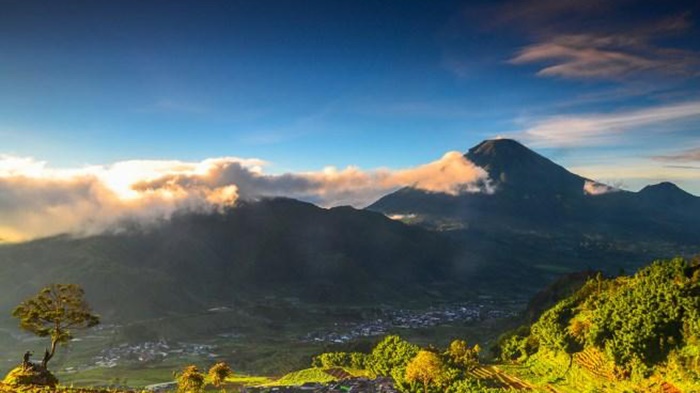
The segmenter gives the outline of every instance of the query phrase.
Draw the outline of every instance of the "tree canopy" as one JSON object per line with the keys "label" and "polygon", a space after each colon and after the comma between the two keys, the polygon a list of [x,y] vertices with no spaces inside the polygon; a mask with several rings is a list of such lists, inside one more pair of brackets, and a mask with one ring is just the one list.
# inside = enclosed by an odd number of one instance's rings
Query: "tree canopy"
{"label": "tree canopy", "polygon": [[604,355],[617,369],[621,377],[633,375],[648,376],[655,367],[670,363],[679,364],[700,377],[699,359],[700,325],[697,318],[700,314],[700,264],[680,258],[666,261],[658,261],[642,269],[634,275],[606,279],[599,277],[589,280],[579,291],[564,299],[542,314],[538,321],[533,324],[528,334],[514,334],[502,341],[502,358],[507,359],[521,359],[541,349],[572,355],[589,347]]}
{"label": "tree canopy", "polygon": [[425,393],[428,393],[428,386],[432,384],[440,384],[442,377],[444,366],[438,354],[427,350],[420,350],[407,366],[406,369],[405,379],[409,382],[419,382],[423,385]]}
{"label": "tree canopy", "polygon": [[73,338],[73,330],[92,327],[99,323],[99,317],[92,312],[84,297],[84,290],[78,284],[51,284],[41,290],[34,296],[20,303],[14,310],[12,315],[20,320],[20,327],[41,337],[51,337],[51,348],[46,350],[41,365],[46,368],[47,363],[54,356],[57,344],[67,342]]}

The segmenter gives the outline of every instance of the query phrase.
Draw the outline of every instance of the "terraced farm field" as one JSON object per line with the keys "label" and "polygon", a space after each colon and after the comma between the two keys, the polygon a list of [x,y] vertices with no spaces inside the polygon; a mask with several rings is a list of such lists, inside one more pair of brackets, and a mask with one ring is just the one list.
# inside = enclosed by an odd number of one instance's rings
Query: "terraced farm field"
{"label": "terraced farm field", "polygon": [[616,379],[614,371],[614,367],[609,364],[601,353],[594,348],[586,348],[584,351],[574,354],[574,362],[582,368],[597,377],[611,381]]}
{"label": "terraced farm field", "polygon": [[508,374],[504,372],[496,366],[480,366],[468,372],[470,375],[478,379],[492,383],[495,387],[518,390],[533,390],[534,388],[532,385],[514,376]]}

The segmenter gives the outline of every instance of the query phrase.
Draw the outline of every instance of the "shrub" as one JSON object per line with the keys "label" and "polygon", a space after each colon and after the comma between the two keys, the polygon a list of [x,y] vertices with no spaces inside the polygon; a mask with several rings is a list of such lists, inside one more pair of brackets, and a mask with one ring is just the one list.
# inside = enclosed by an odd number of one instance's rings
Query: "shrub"
{"label": "shrub", "polygon": [[177,390],[178,393],[198,393],[202,392],[205,384],[205,377],[196,366],[191,365],[184,368],[182,372],[176,374]]}
{"label": "shrub", "polygon": [[218,362],[212,366],[209,370],[207,375],[207,379],[216,387],[220,387],[227,377],[232,376],[232,371],[228,364],[224,362]]}

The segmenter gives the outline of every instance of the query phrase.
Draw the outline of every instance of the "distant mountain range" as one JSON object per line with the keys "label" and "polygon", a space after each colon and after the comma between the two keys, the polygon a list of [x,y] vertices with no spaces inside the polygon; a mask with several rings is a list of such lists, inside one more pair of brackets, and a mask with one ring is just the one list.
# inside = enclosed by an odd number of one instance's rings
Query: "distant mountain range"
{"label": "distant mountain range", "polygon": [[[4,318],[21,299],[50,282],[74,282],[83,285],[93,306],[108,319],[127,320],[198,310],[229,303],[236,298],[291,297],[304,301],[345,304],[404,301],[427,296],[450,300],[471,296],[474,291],[531,294],[558,275],[587,268],[602,269],[613,273],[622,268],[632,269],[656,258],[700,252],[700,199],[668,183],[648,187],[639,192],[618,191],[578,176],[512,140],[489,140],[469,150],[465,157],[488,172],[495,192],[451,195],[404,188],[384,197],[365,210],[343,207],[324,209],[292,199],[267,199],[242,203],[221,213],[202,214],[182,213],[159,225],[82,238],[63,236],[0,246],[0,312]],[[595,195],[584,189],[595,186]],[[402,217],[403,222],[386,217]]]}

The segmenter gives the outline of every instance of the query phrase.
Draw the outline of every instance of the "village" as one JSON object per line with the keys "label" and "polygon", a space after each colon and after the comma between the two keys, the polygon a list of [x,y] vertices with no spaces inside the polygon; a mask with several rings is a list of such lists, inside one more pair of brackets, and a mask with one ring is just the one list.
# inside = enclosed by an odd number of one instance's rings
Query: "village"
{"label": "village", "polygon": [[[362,321],[343,323],[339,322],[320,327],[313,331],[297,336],[298,341],[309,343],[336,344],[346,343],[365,337],[376,337],[393,333],[398,329],[418,329],[449,325],[464,325],[515,316],[522,307],[520,303],[505,303],[491,299],[480,299],[472,302],[436,306],[425,309],[401,309],[386,307],[379,310],[372,317]],[[237,331],[217,333],[217,343],[208,342],[204,343],[186,342],[164,339],[135,342],[116,342],[93,356],[89,362],[78,365],[71,365],[62,370],[68,374],[95,368],[111,368],[132,364],[144,365],[155,364],[168,360],[175,361],[182,359],[218,359],[221,355],[220,340],[238,340],[245,336]],[[75,339],[77,341],[114,337],[122,327],[118,325],[103,325],[94,330],[91,335]],[[229,308],[221,308],[207,310],[212,313],[229,312]]]}
{"label": "village", "polygon": [[174,343],[170,343],[165,340],[159,340],[133,344],[124,343],[102,350],[94,359],[94,365],[98,367],[110,368],[115,367],[122,362],[154,363],[162,361],[167,357],[203,357],[214,358],[219,356],[213,352],[214,346],[205,344],[187,343],[180,342]]}
{"label": "village", "polygon": [[492,304],[483,304],[470,303],[464,304],[430,308],[422,311],[401,309],[385,309],[381,318],[359,323],[336,324],[333,330],[319,330],[308,333],[301,338],[302,341],[307,341],[333,343],[346,343],[361,337],[379,336],[386,334],[393,329],[417,329],[457,323],[466,323],[485,320],[505,318],[515,316],[518,312],[502,307],[496,307]]}
{"label": "village", "polygon": [[[337,322],[332,326],[310,332],[299,337],[301,342],[338,343],[347,343],[359,338],[385,335],[396,329],[418,329],[453,324],[467,324],[473,322],[511,317],[516,315],[518,308],[487,301],[476,303],[470,303],[432,307],[426,310],[393,309],[389,308],[382,310],[379,317],[365,321],[342,324]],[[80,368],[92,367],[111,368],[127,363],[147,364],[160,362],[168,358],[217,358],[216,346],[211,344],[178,342],[172,342],[165,339],[133,343],[123,342],[102,350],[94,357],[91,366],[65,368],[66,372],[73,372]],[[242,337],[237,333],[223,333],[218,335],[220,338],[233,339]],[[111,325],[109,331],[114,331],[115,327]]]}

